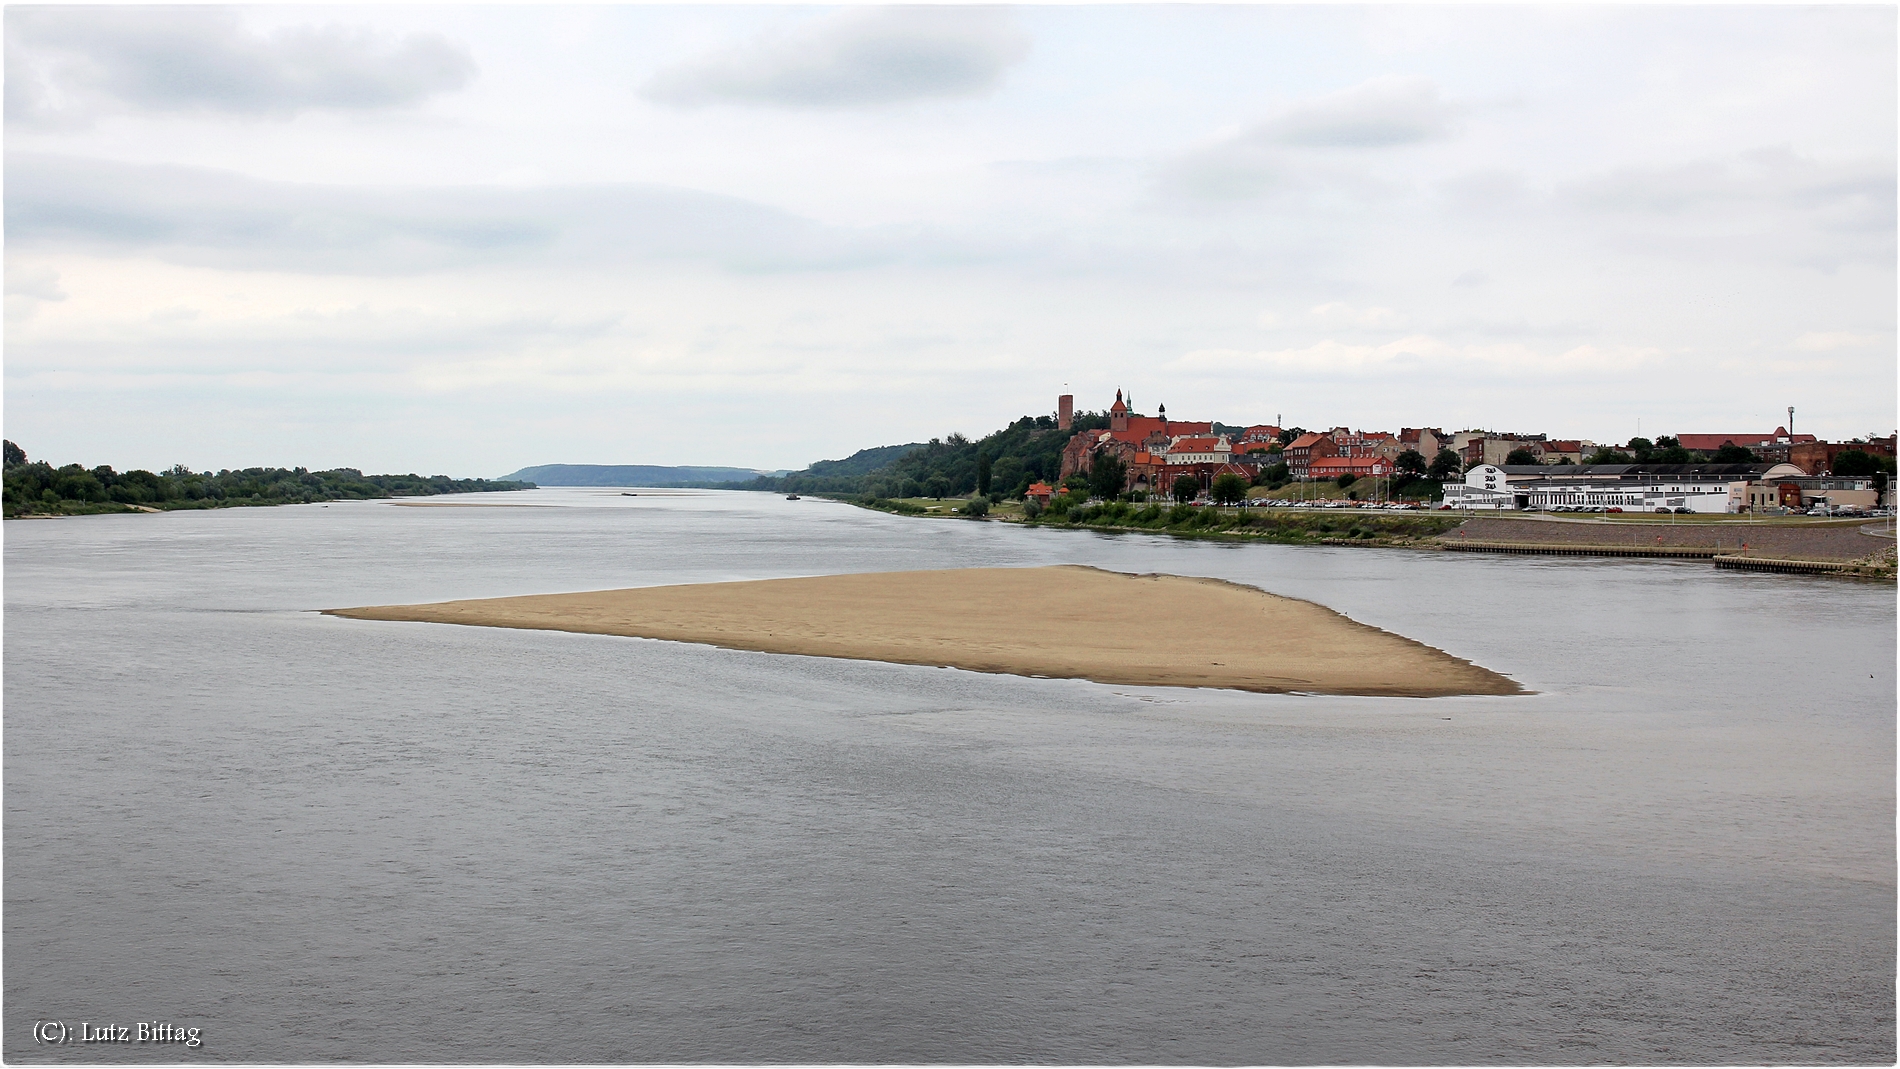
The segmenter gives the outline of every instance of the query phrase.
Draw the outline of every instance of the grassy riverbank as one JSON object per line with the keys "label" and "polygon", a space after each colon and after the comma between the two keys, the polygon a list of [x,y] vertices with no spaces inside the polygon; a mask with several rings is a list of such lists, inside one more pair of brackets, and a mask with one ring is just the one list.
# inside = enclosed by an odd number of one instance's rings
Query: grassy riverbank
{"label": "grassy riverbank", "polygon": [[1104,531],[1145,531],[1192,537],[1210,537],[1301,544],[1417,545],[1459,526],[1465,516],[1448,514],[1341,510],[1231,509],[1218,507],[1117,502],[1076,508],[1061,516],[1046,514],[1024,521],[1028,526],[1085,529]]}

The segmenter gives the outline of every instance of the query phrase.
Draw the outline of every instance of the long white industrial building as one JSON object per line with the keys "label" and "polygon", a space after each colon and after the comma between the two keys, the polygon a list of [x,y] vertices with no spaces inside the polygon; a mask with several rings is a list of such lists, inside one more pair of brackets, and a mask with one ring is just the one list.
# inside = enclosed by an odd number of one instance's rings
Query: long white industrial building
{"label": "long white industrial building", "polygon": [[1497,466],[1486,464],[1472,467],[1461,484],[1445,485],[1444,503],[1460,509],[1545,510],[1559,506],[1614,507],[1628,512],[1685,509],[1695,513],[1728,513],[1751,507],[1750,487],[1806,475],[1791,464],[1650,464]]}

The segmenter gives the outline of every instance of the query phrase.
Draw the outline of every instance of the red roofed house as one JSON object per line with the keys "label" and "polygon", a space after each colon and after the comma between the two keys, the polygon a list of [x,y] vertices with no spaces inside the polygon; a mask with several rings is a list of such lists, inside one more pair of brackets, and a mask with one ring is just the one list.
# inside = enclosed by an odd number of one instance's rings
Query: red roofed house
{"label": "red roofed house", "polygon": [[1443,447],[1443,432],[1436,428],[1402,428],[1398,436],[1402,447],[1401,452],[1405,449],[1415,450],[1425,457],[1428,462],[1436,457],[1437,452]]}
{"label": "red roofed house", "polygon": [[1372,456],[1334,457],[1322,457],[1312,460],[1308,467],[1309,477],[1316,480],[1334,479],[1347,474],[1359,477],[1389,477],[1395,470],[1393,462],[1385,458],[1376,455]]}
{"label": "red roofed house", "polygon": [[1574,464],[1581,464],[1584,459],[1584,443],[1578,440],[1548,440],[1530,445],[1531,450],[1538,455],[1542,464],[1556,464],[1564,459]]}
{"label": "red roofed house", "polygon": [[1291,476],[1300,479],[1308,478],[1308,467],[1313,460],[1337,455],[1339,451],[1336,445],[1328,435],[1309,431],[1287,445],[1284,455]]}
{"label": "red roofed house", "polygon": [[1270,447],[1276,445],[1282,429],[1276,426],[1266,425],[1259,425],[1245,428],[1234,444],[1234,452],[1241,455],[1256,451],[1268,451]]}
{"label": "red roofed house", "polygon": [[1064,479],[1077,472],[1088,473],[1092,468],[1093,457],[1100,449],[1111,448],[1130,468],[1130,485],[1139,489],[1135,453],[1157,454],[1144,464],[1158,469],[1148,475],[1158,474],[1160,455],[1176,437],[1212,434],[1212,424],[1171,422],[1166,417],[1164,404],[1156,418],[1134,415],[1119,389],[1109,411],[1110,427],[1105,431],[1090,431],[1078,433],[1071,438],[1063,450],[1059,478]]}
{"label": "red roofed house", "polygon": [[1031,482],[1026,492],[1025,499],[1035,501],[1042,506],[1046,506],[1055,492],[1053,487],[1041,481]]}
{"label": "red roofed house", "polygon": [[1165,454],[1167,463],[1171,465],[1198,464],[1227,464],[1232,458],[1232,449],[1225,435],[1214,437],[1198,436],[1174,438]]}

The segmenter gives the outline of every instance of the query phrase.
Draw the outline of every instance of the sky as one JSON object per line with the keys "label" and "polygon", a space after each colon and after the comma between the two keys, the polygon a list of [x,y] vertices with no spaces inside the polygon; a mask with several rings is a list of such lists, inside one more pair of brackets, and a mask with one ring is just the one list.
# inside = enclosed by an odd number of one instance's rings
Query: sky
{"label": "sky", "polygon": [[544,463],[700,464],[793,469],[871,446],[991,432],[1072,392],[1080,409],[1105,409],[1122,388],[1141,412],[1238,424],[1495,430],[1612,442],[1671,433],[1763,432],[1785,423],[1832,440],[1895,430],[1896,8],[1889,6],[423,6],[93,7],[12,5],[5,9],[5,434],[35,459],[129,468],[291,466],[490,477]]}

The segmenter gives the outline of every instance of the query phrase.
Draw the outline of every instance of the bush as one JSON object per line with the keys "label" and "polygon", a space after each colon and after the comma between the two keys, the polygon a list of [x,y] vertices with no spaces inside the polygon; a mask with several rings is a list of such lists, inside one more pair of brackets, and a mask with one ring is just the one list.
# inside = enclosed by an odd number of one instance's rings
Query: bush
{"label": "bush", "polygon": [[1023,513],[1026,519],[1034,519],[1038,517],[1043,510],[1042,506],[1039,501],[1033,498],[1026,498],[1023,505]]}
{"label": "bush", "polygon": [[988,515],[990,503],[987,497],[975,497],[965,504],[962,511],[968,516],[981,517]]}

